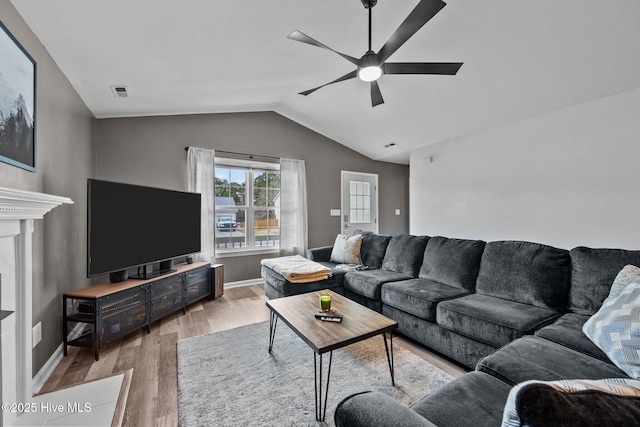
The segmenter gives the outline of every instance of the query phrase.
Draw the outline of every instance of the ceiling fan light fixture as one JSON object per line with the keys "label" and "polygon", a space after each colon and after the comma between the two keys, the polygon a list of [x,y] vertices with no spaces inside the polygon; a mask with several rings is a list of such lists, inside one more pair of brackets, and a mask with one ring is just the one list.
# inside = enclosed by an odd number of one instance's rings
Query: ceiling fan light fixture
{"label": "ceiling fan light fixture", "polygon": [[358,77],[365,82],[369,82],[377,80],[382,74],[382,69],[378,66],[368,66],[370,67],[359,68],[358,73]]}
{"label": "ceiling fan light fixture", "polygon": [[365,82],[369,82],[377,80],[382,74],[382,68],[379,62],[376,54],[372,51],[367,51],[360,60],[358,66],[358,77]]}

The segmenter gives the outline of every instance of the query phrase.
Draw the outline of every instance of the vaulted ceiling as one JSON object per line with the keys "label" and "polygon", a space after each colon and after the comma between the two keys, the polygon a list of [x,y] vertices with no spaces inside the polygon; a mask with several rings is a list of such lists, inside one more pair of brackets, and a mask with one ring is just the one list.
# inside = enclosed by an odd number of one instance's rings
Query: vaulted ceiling
{"label": "vaulted ceiling", "polygon": [[[640,3],[636,0],[449,0],[447,6],[389,59],[395,62],[465,62],[456,76],[415,75],[387,75],[378,80],[386,103],[372,109],[368,84],[356,79],[334,84],[305,97],[297,93],[324,84],[353,70],[353,65],[334,53],[285,38],[296,28],[338,51],[359,58],[367,49],[367,13],[359,0],[272,0],[268,1],[206,0],[11,0],[87,105],[97,118],[219,112],[275,111],[373,159],[408,164],[409,150],[640,87]],[[373,12],[373,49],[377,51],[416,5],[419,0],[379,0]],[[130,97],[115,98],[111,85],[127,85]]]}

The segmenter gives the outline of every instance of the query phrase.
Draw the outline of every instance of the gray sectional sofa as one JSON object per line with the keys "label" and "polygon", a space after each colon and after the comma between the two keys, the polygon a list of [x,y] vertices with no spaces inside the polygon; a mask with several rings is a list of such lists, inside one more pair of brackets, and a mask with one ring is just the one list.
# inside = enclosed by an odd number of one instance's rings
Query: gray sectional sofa
{"label": "gray sectional sofa", "polygon": [[[640,251],[578,247],[569,251],[531,242],[515,241],[488,242],[441,237],[364,234],[360,256],[367,270],[344,273],[335,269],[336,264],[329,261],[332,247],[310,249],[307,257],[331,268],[333,273],[328,281],[301,285],[289,283],[267,267],[262,268],[266,295],[270,298],[330,288],[399,322],[398,332],[474,370],[425,397],[410,409],[379,393],[363,393],[350,397],[339,405],[335,416],[337,425],[495,426],[500,424],[507,396],[514,385],[529,380],[628,378],[582,331],[582,324],[602,306],[617,273],[627,264],[640,265]],[[609,425],[610,417],[597,424]],[[563,425],[552,422],[544,425]]]}

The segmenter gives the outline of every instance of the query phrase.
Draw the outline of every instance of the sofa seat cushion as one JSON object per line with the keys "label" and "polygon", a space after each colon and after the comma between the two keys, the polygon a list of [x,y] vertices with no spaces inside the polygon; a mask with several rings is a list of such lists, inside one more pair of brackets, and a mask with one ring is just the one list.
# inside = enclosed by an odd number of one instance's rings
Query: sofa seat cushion
{"label": "sofa seat cushion", "polygon": [[586,247],[576,247],[570,251],[571,261],[571,286],[569,296],[569,310],[575,313],[586,315],[593,315],[601,306],[604,300],[608,297],[613,281],[621,270],[628,264],[640,266],[640,251],[636,251],[617,249],[594,249]]}
{"label": "sofa seat cushion", "polygon": [[265,286],[269,286],[276,290],[281,295],[288,296],[326,289],[339,289],[342,294],[343,278],[346,272],[331,268],[337,264],[328,262],[319,263],[326,266],[331,269],[331,275],[325,280],[306,283],[291,283],[282,276],[269,267],[261,266],[261,276],[265,283]]}
{"label": "sofa seat cushion", "polygon": [[439,302],[470,294],[467,291],[436,282],[423,279],[412,279],[404,281],[387,283],[383,285],[381,295],[382,303],[429,321],[435,322],[436,318],[436,307]]}
{"label": "sofa seat cushion", "polygon": [[556,322],[537,331],[535,335],[562,345],[590,356],[604,361],[610,364],[610,360],[605,353],[588,338],[582,331],[582,327],[589,318],[589,316],[580,315],[573,313],[569,313],[560,317]]}
{"label": "sofa seat cushion", "polygon": [[491,345],[495,347],[499,347],[513,340],[526,334],[531,334],[541,327],[554,321],[560,315],[554,311],[484,295],[474,294],[438,303],[436,321],[441,327]]}
{"label": "sofa seat cushion", "polygon": [[424,254],[423,262],[419,272],[418,277],[468,291],[473,292],[477,278],[481,259],[485,245],[485,241],[456,239],[437,236],[429,238]]}
{"label": "sofa seat cushion", "polygon": [[569,289],[570,259],[568,251],[541,244],[521,241],[498,241],[487,243],[483,253],[476,285],[476,292],[482,294],[557,311],[563,311],[566,307]]}
{"label": "sofa seat cushion", "polygon": [[390,282],[411,279],[412,277],[408,275],[391,271],[381,270],[363,270],[365,271],[348,272],[344,277],[344,286],[346,290],[366,297],[370,299],[380,300],[381,296],[381,288],[383,284]]}
{"label": "sofa seat cushion", "polygon": [[407,275],[411,277],[417,277],[423,260],[425,248],[429,239],[429,236],[416,236],[405,234],[392,236],[389,242],[382,263],[382,269]]}
{"label": "sofa seat cushion", "polygon": [[525,336],[501,348],[478,362],[476,369],[494,376],[503,381],[513,385],[529,380],[552,381],[570,378],[579,379],[628,378],[626,374],[614,365],[589,356],[538,336]]}
{"label": "sofa seat cushion", "polygon": [[412,406],[413,410],[438,426],[444,426],[495,427],[500,425],[505,404],[512,386],[484,373],[476,371],[466,374],[439,388]]}

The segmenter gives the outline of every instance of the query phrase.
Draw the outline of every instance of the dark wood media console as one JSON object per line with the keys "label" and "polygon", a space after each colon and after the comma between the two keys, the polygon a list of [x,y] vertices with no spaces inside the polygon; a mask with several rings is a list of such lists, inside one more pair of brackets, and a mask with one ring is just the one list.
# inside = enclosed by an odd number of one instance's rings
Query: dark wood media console
{"label": "dark wood media console", "polygon": [[[151,323],[180,309],[185,313],[188,305],[207,297],[213,299],[221,296],[214,290],[222,288],[222,283],[212,283],[213,279],[222,281],[220,274],[214,274],[209,263],[200,263],[174,265],[175,272],[148,280],[133,279],[115,283],[103,283],[79,290],[68,292],[63,295],[63,321],[64,353],[66,357],[68,345],[93,348],[95,360],[99,360],[99,351],[104,345],[140,328],[145,328],[149,333]],[[216,265],[215,272],[222,271],[222,265]]]}

